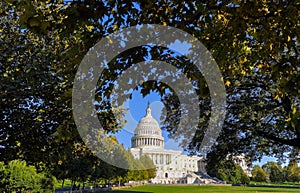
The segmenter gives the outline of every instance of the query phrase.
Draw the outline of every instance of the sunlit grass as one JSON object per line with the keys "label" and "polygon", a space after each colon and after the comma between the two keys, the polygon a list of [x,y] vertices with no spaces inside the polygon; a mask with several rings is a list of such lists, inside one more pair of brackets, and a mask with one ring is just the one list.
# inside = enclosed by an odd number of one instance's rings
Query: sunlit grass
{"label": "sunlit grass", "polygon": [[117,190],[112,191],[110,192],[123,193],[135,193],[139,192],[158,193],[209,193],[227,192],[230,193],[247,193],[251,192],[260,193],[297,193],[295,192],[299,193],[300,192],[300,188],[296,189],[288,188],[278,188],[256,187],[247,187],[219,186],[140,186],[138,187],[134,187],[129,189]]}

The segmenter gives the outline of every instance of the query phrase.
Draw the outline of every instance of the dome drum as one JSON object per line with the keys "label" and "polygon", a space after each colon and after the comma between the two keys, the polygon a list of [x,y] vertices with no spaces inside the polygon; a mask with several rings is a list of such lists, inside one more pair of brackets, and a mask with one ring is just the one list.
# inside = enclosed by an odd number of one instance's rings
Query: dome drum
{"label": "dome drum", "polygon": [[152,148],[163,148],[164,146],[164,140],[162,139],[157,138],[141,137],[136,137],[138,138],[133,137],[132,140],[132,147],[135,148],[144,147],[144,148],[148,146]]}

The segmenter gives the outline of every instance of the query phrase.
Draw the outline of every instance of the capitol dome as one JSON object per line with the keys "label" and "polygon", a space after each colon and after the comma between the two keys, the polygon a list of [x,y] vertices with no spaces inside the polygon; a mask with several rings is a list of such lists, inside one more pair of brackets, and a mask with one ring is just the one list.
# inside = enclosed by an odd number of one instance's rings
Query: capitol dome
{"label": "capitol dome", "polygon": [[146,116],[141,119],[136,128],[134,131],[134,135],[131,140],[133,149],[134,148],[143,148],[147,147],[156,148],[163,148],[164,146],[164,139],[162,136],[162,132],[157,121],[152,117],[151,112],[150,105],[148,102],[148,106],[146,110]]}

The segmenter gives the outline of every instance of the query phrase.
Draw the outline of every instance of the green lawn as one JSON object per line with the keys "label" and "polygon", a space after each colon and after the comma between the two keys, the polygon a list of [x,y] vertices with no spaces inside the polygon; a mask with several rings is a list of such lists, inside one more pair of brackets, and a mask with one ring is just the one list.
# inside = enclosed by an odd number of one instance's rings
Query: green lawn
{"label": "green lawn", "polygon": [[250,187],[242,187],[222,186],[138,186],[140,187],[129,188],[131,189],[115,190],[110,192],[121,193],[138,193],[142,192],[151,193],[203,193],[216,193],[220,192],[237,193],[247,193],[251,192],[260,193],[295,193],[299,193],[300,192],[300,188],[298,189],[284,188],[272,188]]}
{"label": "green lawn", "polygon": [[289,186],[298,185],[299,187],[300,183],[294,182],[288,182],[274,183],[260,182],[255,182],[251,181],[250,184],[264,185],[268,185],[281,186]]}

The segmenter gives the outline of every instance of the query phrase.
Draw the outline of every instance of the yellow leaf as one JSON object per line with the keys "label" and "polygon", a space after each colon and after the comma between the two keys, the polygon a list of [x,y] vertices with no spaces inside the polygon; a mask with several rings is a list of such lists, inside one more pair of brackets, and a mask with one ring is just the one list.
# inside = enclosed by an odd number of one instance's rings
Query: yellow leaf
{"label": "yellow leaf", "polygon": [[16,146],[20,147],[21,146],[21,142],[20,141],[16,141]]}
{"label": "yellow leaf", "polygon": [[289,122],[291,119],[291,117],[287,118],[289,119],[285,119],[286,122]]}
{"label": "yellow leaf", "polygon": [[113,44],[113,42],[110,37],[107,36],[108,40],[110,44]]}
{"label": "yellow leaf", "polygon": [[163,26],[167,26],[167,23],[165,22],[163,22]]}
{"label": "yellow leaf", "polygon": [[93,30],[94,26],[86,26],[87,30],[90,32]]}
{"label": "yellow leaf", "polygon": [[37,112],[42,113],[46,112],[45,111],[44,109],[41,109]]}
{"label": "yellow leaf", "polygon": [[291,38],[290,37],[289,35],[287,41],[289,42]]}
{"label": "yellow leaf", "polygon": [[225,85],[229,87],[231,83],[229,80],[226,80],[226,81]]}
{"label": "yellow leaf", "polygon": [[256,67],[260,69],[264,66],[261,64],[260,64]]}
{"label": "yellow leaf", "polygon": [[293,104],[292,106],[293,112],[292,110],[292,114],[296,114],[297,111],[296,106],[296,105]]}

